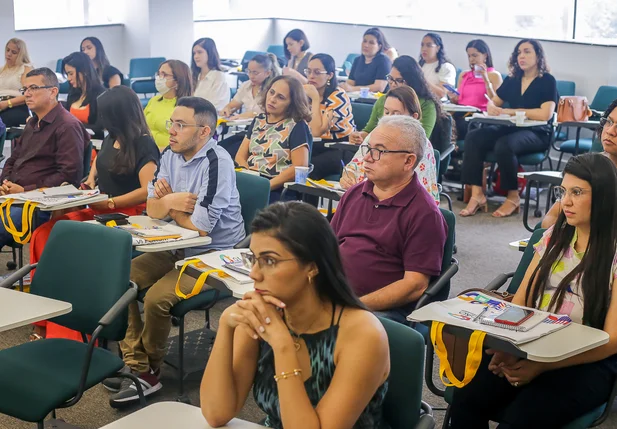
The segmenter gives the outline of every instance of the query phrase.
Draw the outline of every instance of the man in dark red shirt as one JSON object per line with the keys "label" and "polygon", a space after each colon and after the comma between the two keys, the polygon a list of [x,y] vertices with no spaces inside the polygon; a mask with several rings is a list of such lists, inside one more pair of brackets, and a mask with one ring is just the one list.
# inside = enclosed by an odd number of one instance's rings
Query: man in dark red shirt
{"label": "man in dark red shirt", "polygon": [[428,286],[430,278],[440,274],[444,246],[447,235],[447,225],[433,199],[419,182],[413,171],[424,155],[426,137],[419,120],[405,116],[386,116],[381,119],[378,126],[371,134],[367,145],[362,146],[367,180],[349,189],[341,199],[331,224],[339,241],[345,272],[353,289],[367,307],[381,315],[403,323],[417,301]]}
{"label": "man in dark red shirt", "polygon": [[[29,120],[22,134],[5,165],[0,176],[0,195],[14,194],[32,190],[42,187],[52,187],[67,183],[77,185],[83,177],[84,149],[90,137],[81,122],[60,105],[57,100],[59,87],[56,74],[47,68],[32,69],[26,76],[22,92],[25,96],[27,106],[34,115]],[[17,230],[22,229],[22,209],[16,205],[11,207],[10,215]],[[12,241],[12,237],[0,224],[0,248]],[[49,213],[39,212],[39,221],[46,221],[49,217]]]}

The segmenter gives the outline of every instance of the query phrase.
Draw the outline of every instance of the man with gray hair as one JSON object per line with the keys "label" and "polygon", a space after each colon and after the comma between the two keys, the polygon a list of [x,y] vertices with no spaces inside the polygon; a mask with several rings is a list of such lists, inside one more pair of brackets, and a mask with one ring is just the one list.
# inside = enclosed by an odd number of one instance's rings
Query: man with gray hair
{"label": "man with gray hair", "polygon": [[367,180],[350,188],[341,199],[331,224],[338,238],[345,271],[351,286],[364,304],[378,314],[403,323],[417,301],[428,286],[430,278],[440,275],[444,245],[447,235],[447,225],[433,199],[418,181],[414,169],[424,155],[425,134],[420,122],[412,117],[398,115],[383,117],[374,131],[361,147]]}

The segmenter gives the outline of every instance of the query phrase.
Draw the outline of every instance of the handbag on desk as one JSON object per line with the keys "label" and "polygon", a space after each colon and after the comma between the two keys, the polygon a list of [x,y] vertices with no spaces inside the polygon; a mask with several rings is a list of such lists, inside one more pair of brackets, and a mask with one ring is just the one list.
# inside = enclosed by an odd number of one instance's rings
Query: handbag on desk
{"label": "handbag on desk", "polygon": [[[442,333],[444,324],[439,322],[433,322],[430,331],[432,344],[439,359],[439,372],[442,382],[447,386],[463,387],[471,381],[475,375],[482,359],[483,349],[483,341],[486,334],[480,331],[474,331],[468,341],[449,333]],[[459,295],[475,291],[509,302],[511,302],[514,296],[508,292],[490,291],[480,288],[473,288],[462,291]],[[447,377],[449,382],[444,381],[443,377],[444,373]]]}
{"label": "handbag on desk", "polygon": [[587,121],[592,114],[591,110],[589,107],[587,98],[583,96],[560,96],[557,112],[557,123],[566,122],[576,122]]}

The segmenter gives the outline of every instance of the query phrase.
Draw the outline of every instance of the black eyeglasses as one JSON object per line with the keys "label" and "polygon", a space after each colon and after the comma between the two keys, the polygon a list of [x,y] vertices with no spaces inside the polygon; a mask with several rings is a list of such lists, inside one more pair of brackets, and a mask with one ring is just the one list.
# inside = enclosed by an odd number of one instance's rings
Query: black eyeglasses
{"label": "black eyeglasses", "polygon": [[365,157],[367,153],[370,153],[371,157],[374,161],[379,161],[382,154],[395,153],[401,153],[410,154],[414,153],[410,151],[398,150],[385,150],[381,149],[373,148],[366,144],[362,144],[360,148],[362,156]]}
{"label": "black eyeglasses", "polygon": [[51,85],[41,86],[36,85],[32,85],[28,87],[24,87],[26,86],[20,88],[19,91],[22,95],[25,95],[27,91],[34,92],[35,92],[41,89],[45,89],[54,88],[56,87]]}
{"label": "black eyeglasses", "polygon": [[396,79],[394,78],[389,74],[385,76],[387,80],[392,83],[396,83],[400,85],[404,84],[406,82],[404,79],[400,78]]}
{"label": "black eyeglasses", "polygon": [[601,118],[599,122],[600,126],[604,128],[609,128],[613,127],[616,123],[609,118],[608,117],[606,118]]}

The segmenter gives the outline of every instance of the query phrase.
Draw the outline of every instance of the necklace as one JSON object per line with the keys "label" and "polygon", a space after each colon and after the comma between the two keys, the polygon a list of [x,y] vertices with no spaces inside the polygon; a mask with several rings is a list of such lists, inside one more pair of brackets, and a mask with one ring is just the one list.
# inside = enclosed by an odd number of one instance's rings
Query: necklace
{"label": "necklace", "polygon": [[[302,334],[297,334],[294,329],[292,325],[291,318],[288,312],[285,311],[284,316],[285,316],[285,320],[292,338],[296,352],[299,352],[301,347],[301,342],[300,342]],[[313,326],[320,317],[320,311],[306,330],[306,332],[310,331]]]}

